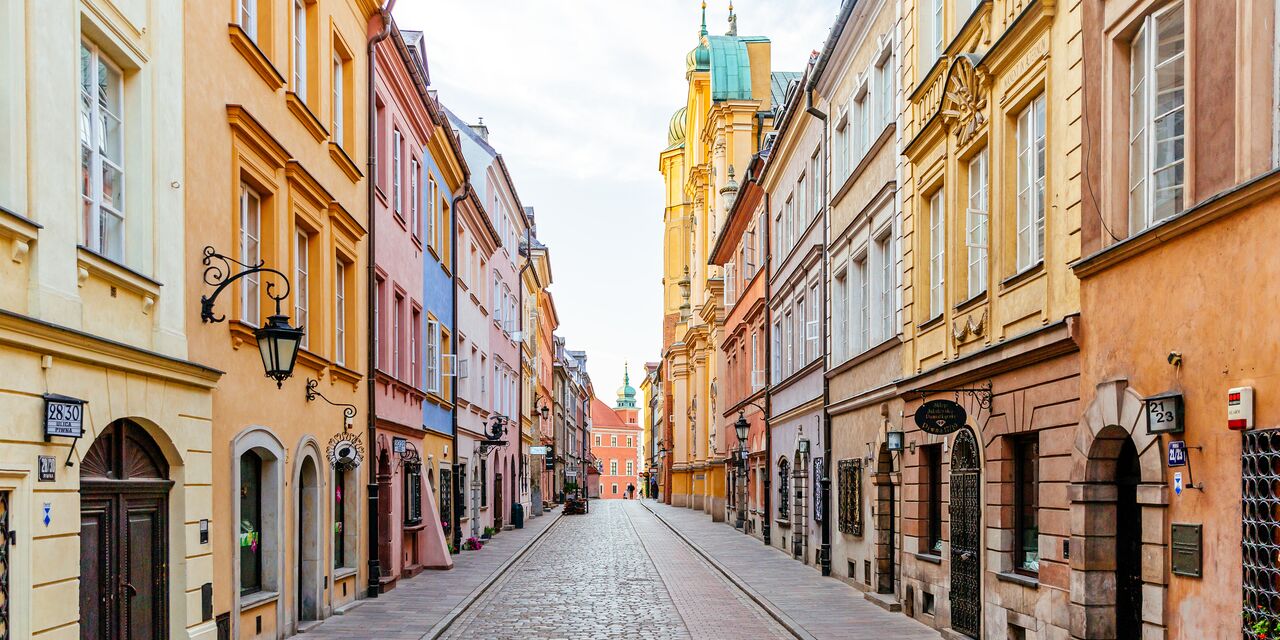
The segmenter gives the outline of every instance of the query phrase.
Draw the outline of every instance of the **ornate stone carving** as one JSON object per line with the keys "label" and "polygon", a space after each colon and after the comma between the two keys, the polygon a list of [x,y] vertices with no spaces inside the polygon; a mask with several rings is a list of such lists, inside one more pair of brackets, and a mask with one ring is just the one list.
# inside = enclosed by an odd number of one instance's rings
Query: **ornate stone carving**
{"label": "ornate stone carving", "polygon": [[963,145],[972,139],[986,124],[986,118],[983,112],[987,105],[985,79],[965,56],[958,56],[952,64],[942,102],[941,113],[944,123],[955,135],[958,143]]}
{"label": "ornate stone carving", "polygon": [[952,321],[951,332],[955,343],[960,344],[965,342],[969,339],[975,339],[981,337],[985,334],[988,312],[985,307],[980,314],[973,313],[963,318],[957,318]]}

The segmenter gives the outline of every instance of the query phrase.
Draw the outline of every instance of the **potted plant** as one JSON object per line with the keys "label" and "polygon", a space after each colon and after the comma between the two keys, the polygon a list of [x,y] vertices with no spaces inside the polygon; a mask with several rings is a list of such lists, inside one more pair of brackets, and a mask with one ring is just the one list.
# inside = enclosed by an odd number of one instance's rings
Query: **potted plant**
{"label": "potted plant", "polygon": [[496,532],[495,528],[486,526],[483,530],[481,538],[483,540],[489,540]]}
{"label": "potted plant", "polygon": [[476,551],[480,550],[483,546],[483,542],[479,539],[473,536],[467,539],[464,544],[465,548],[469,550]]}

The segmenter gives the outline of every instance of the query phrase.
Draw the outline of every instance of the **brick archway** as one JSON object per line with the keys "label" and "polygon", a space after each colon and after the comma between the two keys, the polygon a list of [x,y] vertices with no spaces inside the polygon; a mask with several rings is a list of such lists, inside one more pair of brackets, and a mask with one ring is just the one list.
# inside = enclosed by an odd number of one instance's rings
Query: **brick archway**
{"label": "brick archway", "polygon": [[1099,384],[1078,428],[1073,458],[1072,481],[1070,488],[1072,523],[1070,546],[1071,588],[1070,625],[1072,638],[1087,640],[1116,638],[1117,620],[1116,520],[1118,495],[1117,462],[1127,441],[1132,441],[1137,453],[1139,481],[1136,487],[1136,503],[1141,512],[1142,550],[1141,571],[1142,617],[1143,637],[1162,637],[1164,630],[1168,551],[1168,492],[1160,439],[1146,433],[1142,396],[1129,387],[1125,379]]}

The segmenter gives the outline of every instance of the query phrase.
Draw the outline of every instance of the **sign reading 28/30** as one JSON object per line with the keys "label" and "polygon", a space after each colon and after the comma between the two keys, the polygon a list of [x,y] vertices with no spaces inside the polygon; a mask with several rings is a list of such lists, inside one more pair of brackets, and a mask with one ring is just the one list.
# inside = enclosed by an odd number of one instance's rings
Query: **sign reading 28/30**
{"label": "sign reading 28/30", "polygon": [[44,395],[45,403],[45,413],[44,428],[46,437],[55,436],[78,438],[83,435],[83,418],[84,400],[53,394]]}

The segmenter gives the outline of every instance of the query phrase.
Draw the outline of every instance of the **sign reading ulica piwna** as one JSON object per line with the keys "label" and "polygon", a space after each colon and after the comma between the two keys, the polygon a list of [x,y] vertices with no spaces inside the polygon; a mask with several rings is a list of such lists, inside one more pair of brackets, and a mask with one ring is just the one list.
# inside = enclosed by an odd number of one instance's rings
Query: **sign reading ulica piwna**
{"label": "sign reading ulica piwna", "polygon": [[919,428],[926,432],[937,435],[945,435],[955,432],[965,425],[967,414],[961,405],[951,400],[939,399],[923,403],[915,412],[915,421]]}
{"label": "sign reading ulica piwna", "polygon": [[46,438],[55,436],[75,438],[80,438],[83,434],[83,412],[85,401],[80,399],[54,394],[45,394],[43,397],[45,401],[45,409],[44,430]]}

